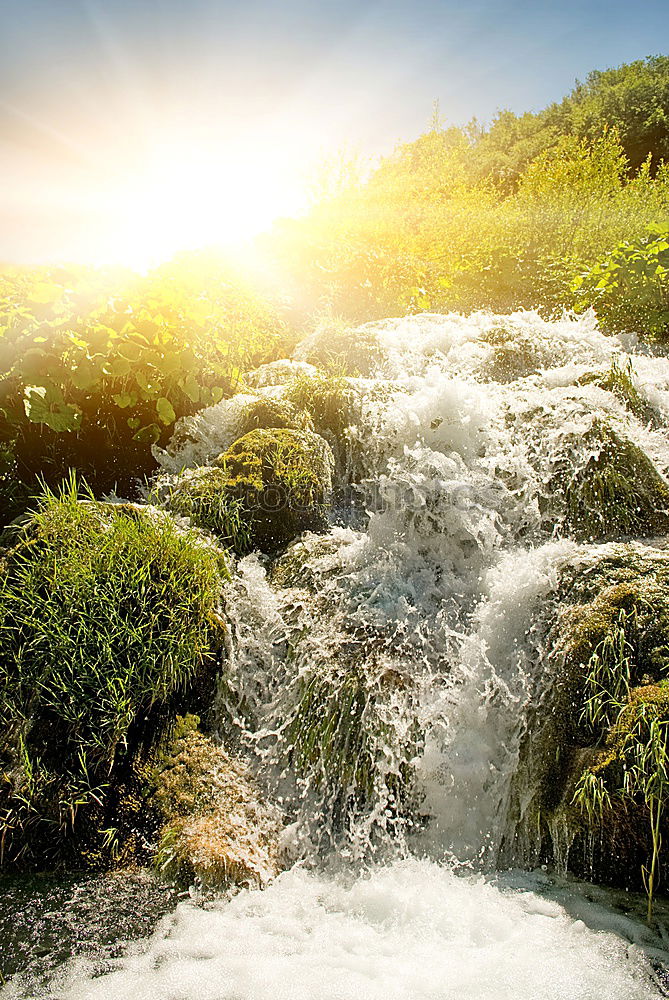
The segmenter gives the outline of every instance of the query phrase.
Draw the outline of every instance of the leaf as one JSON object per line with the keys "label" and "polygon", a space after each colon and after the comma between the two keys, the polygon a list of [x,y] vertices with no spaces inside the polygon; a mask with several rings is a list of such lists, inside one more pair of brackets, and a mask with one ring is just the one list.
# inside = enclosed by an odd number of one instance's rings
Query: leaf
{"label": "leaf", "polygon": [[82,420],[82,411],[75,405],[64,402],[61,392],[52,387],[30,386],[25,389],[24,400],[24,407],[26,415],[31,422],[46,425],[56,432],[65,432],[78,430],[81,426]]}
{"label": "leaf", "polygon": [[156,409],[159,419],[167,426],[171,425],[176,420],[176,414],[172,405],[166,397],[160,397],[156,403]]}
{"label": "leaf", "polygon": [[161,432],[160,428],[157,424],[153,423],[143,427],[133,435],[133,439],[141,443],[150,444],[156,443],[160,438]]}
{"label": "leaf", "polygon": [[40,305],[52,303],[61,298],[64,289],[58,285],[46,283],[36,283],[30,290],[26,298],[30,303]]}
{"label": "leaf", "polygon": [[115,378],[122,378],[128,375],[131,369],[131,364],[126,358],[118,356],[109,361],[106,367],[109,374]]}
{"label": "leaf", "polygon": [[184,394],[194,403],[198,403],[200,400],[200,387],[197,381],[193,375],[189,374],[186,378],[180,381],[179,384]]}
{"label": "leaf", "polygon": [[136,402],[136,398],[130,392],[122,392],[112,396],[113,400],[119,408],[124,409],[132,405]]}

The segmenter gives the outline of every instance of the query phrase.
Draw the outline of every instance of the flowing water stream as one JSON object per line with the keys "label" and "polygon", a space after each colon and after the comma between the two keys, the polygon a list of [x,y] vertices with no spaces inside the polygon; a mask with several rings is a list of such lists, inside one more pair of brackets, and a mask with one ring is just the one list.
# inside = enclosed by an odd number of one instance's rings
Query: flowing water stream
{"label": "flowing water stream", "polygon": [[[564,495],[554,486],[561,469],[575,475],[593,457],[592,431],[604,425],[642,450],[664,476],[669,470],[669,361],[599,333],[593,316],[547,322],[532,312],[506,317],[425,315],[370,324],[353,337],[347,363],[367,374],[347,380],[345,411],[319,429],[335,448],[334,509],[328,534],[306,534],[276,561],[255,553],[240,560],[224,597],[232,639],[217,702],[221,731],[252,761],[259,780],[288,817],[281,848],[288,868],[268,888],[204,899],[188,897],[160,921],[152,935],[128,945],[121,956],[88,954],[64,964],[44,982],[17,977],[0,996],[166,1000],[254,1000],[288,998],[583,1000],[669,996],[664,969],[669,957],[662,907],[653,932],[642,925],[643,900],[631,894],[617,894],[540,870],[528,837],[518,835],[534,793],[531,768],[519,772],[528,725],[550,691],[559,660],[548,655],[548,635],[560,609],[560,578],[567,567],[586,567],[617,546],[616,537],[593,544],[571,539]],[[319,345],[318,335],[299,347],[294,360],[260,368],[247,391],[184,422],[161,461],[168,474],[208,463],[237,438],[243,408],[260,396],[282,397],[295,375],[316,374],[306,360]],[[583,376],[626,368],[630,354],[640,404],[633,413],[622,397]],[[640,552],[660,552],[664,539],[632,540]]]}

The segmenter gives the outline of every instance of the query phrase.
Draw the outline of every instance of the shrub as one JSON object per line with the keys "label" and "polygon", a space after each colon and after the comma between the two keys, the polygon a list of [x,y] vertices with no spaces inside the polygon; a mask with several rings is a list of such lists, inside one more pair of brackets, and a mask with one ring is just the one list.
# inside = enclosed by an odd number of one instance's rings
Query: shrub
{"label": "shrub", "polygon": [[5,864],[43,863],[49,858],[115,842],[113,799],[118,785],[128,780],[134,762],[168,726],[182,700],[202,683],[214,662],[220,626],[216,611],[224,565],[221,554],[193,534],[178,529],[168,515],[154,509],[96,503],[72,481],[58,495],[44,490],[37,508],[3,558],[0,579],[0,756],[5,776],[0,798],[3,856]]}
{"label": "shrub", "polygon": [[635,239],[622,241],[609,253],[602,257],[574,280],[573,287],[577,295],[577,304],[580,308],[594,306],[604,327],[613,332],[635,332],[651,340],[665,341],[669,335],[669,224],[651,224],[646,227],[646,234]]}
{"label": "shrub", "polygon": [[234,390],[242,369],[272,358],[275,350],[284,350],[287,327],[276,310],[227,263],[204,255],[186,255],[143,278],[129,273],[108,274],[90,269],[6,269],[0,273],[0,454],[5,486],[6,519],[12,514],[10,485],[17,479],[32,488],[38,476],[55,484],[71,466],[82,471],[96,491],[131,490],[135,480],[154,467],[150,445],[167,439],[177,418],[219,401]]}

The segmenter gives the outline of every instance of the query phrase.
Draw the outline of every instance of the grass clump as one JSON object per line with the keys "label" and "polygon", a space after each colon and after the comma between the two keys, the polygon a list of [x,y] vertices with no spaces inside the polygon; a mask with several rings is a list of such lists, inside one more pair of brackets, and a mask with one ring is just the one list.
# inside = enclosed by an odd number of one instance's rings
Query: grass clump
{"label": "grass clump", "polygon": [[173,513],[189,518],[194,525],[218,536],[225,545],[239,552],[248,550],[251,540],[249,527],[245,519],[242,501],[235,497],[231,497],[227,488],[229,478],[221,468],[205,466],[187,470],[164,485],[159,483],[153,494]]}
{"label": "grass clump", "polygon": [[72,480],[57,493],[45,490],[17,542],[3,554],[0,575],[0,820],[2,860],[5,865],[44,864],[47,860],[113,857],[124,834],[116,826],[120,789],[132,786],[133,769],[170,724],[182,700],[203,684],[215,658],[218,630],[216,608],[225,567],[220,552],[190,533],[179,530],[170,517],[150,508],[97,503]]}
{"label": "grass clump", "polygon": [[[669,686],[666,681],[630,689],[625,664],[627,657],[623,656],[616,670],[607,669],[603,675],[599,658],[592,660],[588,670],[587,685],[591,693],[585,704],[582,717],[589,724],[608,722],[604,743],[604,750],[594,764],[583,772],[575,788],[571,803],[587,814],[590,824],[605,823],[607,814],[623,806],[640,809],[645,813],[651,847],[650,858],[642,867],[642,878],[648,897],[647,920],[652,919],[654,897],[659,875],[660,854],[662,843],[662,827],[669,801]],[[625,652],[624,622],[620,622],[611,651],[618,645],[619,656]]]}
{"label": "grass clump", "polygon": [[623,535],[639,537],[666,533],[669,529],[669,487],[646,454],[637,446],[623,437],[602,421],[596,421],[581,443],[590,453],[585,465],[568,479],[563,471],[555,477],[552,485],[555,492],[564,491],[565,512],[563,530],[579,540],[603,540]]}
{"label": "grass clump", "polygon": [[593,384],[615,395],[632,414],[642,420],[646,419],[649,414],[649,408],[638,391],[634,379],[634,371],[631,358],[623,366],[615,356],[608,370],[601,372],[588,372],[578,380],[578,385],[586,385]]}
{"label": "grass clump", "polygon": [[245,434],[215,461],[224,474],[224,489],[227,502],[236,502],[249,530],[249,547],[256,547],[267,552],[274,552],[291,541],[304,530],[320,530],[326,527],[328,499],[332,484],[333,457],[330,448],[320,436],[312,432],[282,429],[258,429]]}

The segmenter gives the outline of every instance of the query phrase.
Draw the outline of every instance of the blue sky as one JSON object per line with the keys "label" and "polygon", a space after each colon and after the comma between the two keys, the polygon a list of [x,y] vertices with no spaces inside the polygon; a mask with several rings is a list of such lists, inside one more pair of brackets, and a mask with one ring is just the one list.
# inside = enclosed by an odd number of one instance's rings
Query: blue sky
{"label": "blue sky", "polygon": [[[564,95],[586,72],[669,50],[669,2],[665,0],[566,2],[483,0],[470,3],[386,0],[376,3],[345,0],[228,3],[217,0],[0,0],[0,225],[0,255],[37,253],[40,242],[47,257],[58,250],[58,227],[69,221],[72,232],[84,223],[97,192],[109,191],[114,176],[126,178],[170,135],[177,145],[225,144],[231,155],[246,142],[248,156],[267,157],[266,170],[288,175],[301,158],[305,169],[322,154],[346,144],[368,155],[389,150],[397,141],[413,138],[426,127],[435,98],[447,122],[463,123],[474,116],[488,122],[497,109],[534,110]],[[68,252],[77,254],[76,239]]]}

